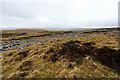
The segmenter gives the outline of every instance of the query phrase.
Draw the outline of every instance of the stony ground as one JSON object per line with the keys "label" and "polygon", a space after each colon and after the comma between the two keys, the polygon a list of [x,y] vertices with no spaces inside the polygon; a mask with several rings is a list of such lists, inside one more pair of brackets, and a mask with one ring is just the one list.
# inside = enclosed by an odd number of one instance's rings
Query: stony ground
{"label": "stony ground", "polygon": [[36,37],[28,39],[14,40],[7,41],[2,45],[3,47],[1,50],[2,58],[1,56],[2,64],[2,70],[3,78],[13,78],[11,79],[20,78],[120,78],[120,62],[119,64],[120,58],[119,60],[120,54],[120,48],[118,44],[119,39],[118,34],[120,34],[116,32],[112,32],[90,33],[84,33],[76,32],[78,33],[73,33],[59,34],[50,36]]}

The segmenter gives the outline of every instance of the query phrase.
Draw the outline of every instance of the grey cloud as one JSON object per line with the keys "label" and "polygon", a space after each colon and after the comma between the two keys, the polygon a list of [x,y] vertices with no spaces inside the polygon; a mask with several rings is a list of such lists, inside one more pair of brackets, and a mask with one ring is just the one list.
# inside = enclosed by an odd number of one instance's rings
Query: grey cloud
{"label": "grey cloud", "polygon": [[5,27],[3,28],[18,27],[16,28],[24,27],[22,28],[26,27],[35,26],[39,28],[54,28],[58,27],[65,28],[67,27],[70,28],[74,27],[79,28],[84,27],[89,27],[94,26],[92,27],[111,26],[117,26],[118,18],[117,14],[118,14],[117,8],[118,0],[102,0],[98,1],[94,0],[73,0],[58,1],[52,0],[52,2],[46,0],[45,2],[42,0],[41,1],[43,2],[6,2],[2,2],[2,25],[0,25]]}

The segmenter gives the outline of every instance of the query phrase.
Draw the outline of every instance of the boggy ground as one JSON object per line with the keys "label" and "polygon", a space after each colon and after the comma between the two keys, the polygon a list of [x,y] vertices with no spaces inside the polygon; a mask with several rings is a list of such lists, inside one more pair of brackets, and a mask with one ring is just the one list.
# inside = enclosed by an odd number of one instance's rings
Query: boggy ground
{"label": "boggy ground", "polygon": [[96,35],[97,36],[93,36],[92,37],[93,33],[88,35],[90,36],[88,37],[68,38],[67,39],[63,38],[55,40],[48,40],[46,43],[45,41],[42,45],[39,41],[35,46],[32,46],[32,45],[22,50],[18,50],[14,49],[3,52],[2,55],[4,56],[2,59],[2,66],[3,78],[10,78],[14,79],[19,78],[120,78],[120,61],[120,47],[118,46],[118,42],[119,36],[118,38],[118,33],[109,33],[105,34],[103,33],[99,34],[95,33],[93,34]]}

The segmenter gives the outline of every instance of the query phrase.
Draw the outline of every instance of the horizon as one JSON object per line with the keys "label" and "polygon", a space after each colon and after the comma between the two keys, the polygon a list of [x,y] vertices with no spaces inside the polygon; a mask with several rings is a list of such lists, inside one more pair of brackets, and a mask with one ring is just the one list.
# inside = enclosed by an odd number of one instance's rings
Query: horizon
{"label": "horizon", "polygon": [[81,28],[75,28],[77,27],[73,28],[11,28],[13,29],[7,28],[1,28],[0,30],[12,30],[25,29],[38,29],[45,30],[43,29],[48,30],[65,30],[69,29],[67,30],[71,29],[69,30],[74,29],[96,29],[109,28],[120,28],[119,26],[107,27],[109,26],[105,27],[95,27],[89,28],[91,27]]}

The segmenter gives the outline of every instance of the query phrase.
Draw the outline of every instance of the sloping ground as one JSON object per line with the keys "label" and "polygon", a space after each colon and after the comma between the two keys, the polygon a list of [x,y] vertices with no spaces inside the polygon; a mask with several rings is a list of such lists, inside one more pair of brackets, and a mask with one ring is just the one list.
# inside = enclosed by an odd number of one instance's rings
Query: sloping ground
{"label": "sloping ground", "polygon": [[60,39],[62,40],[57,40],[49,41],[43,44],[39,43],[35,46],[31,46],[23,50],[18,50],[20,51],[15,50],[11,50],[1,53],[4,55],[3,60],[3,78],[46,78],[119,78],[120,62],[119,64],[120,58],[120,50],[112,49],[106,46],[99,48],[95,45],[97,44],[93,42],[83,42],[79,40],[64,40]]}

